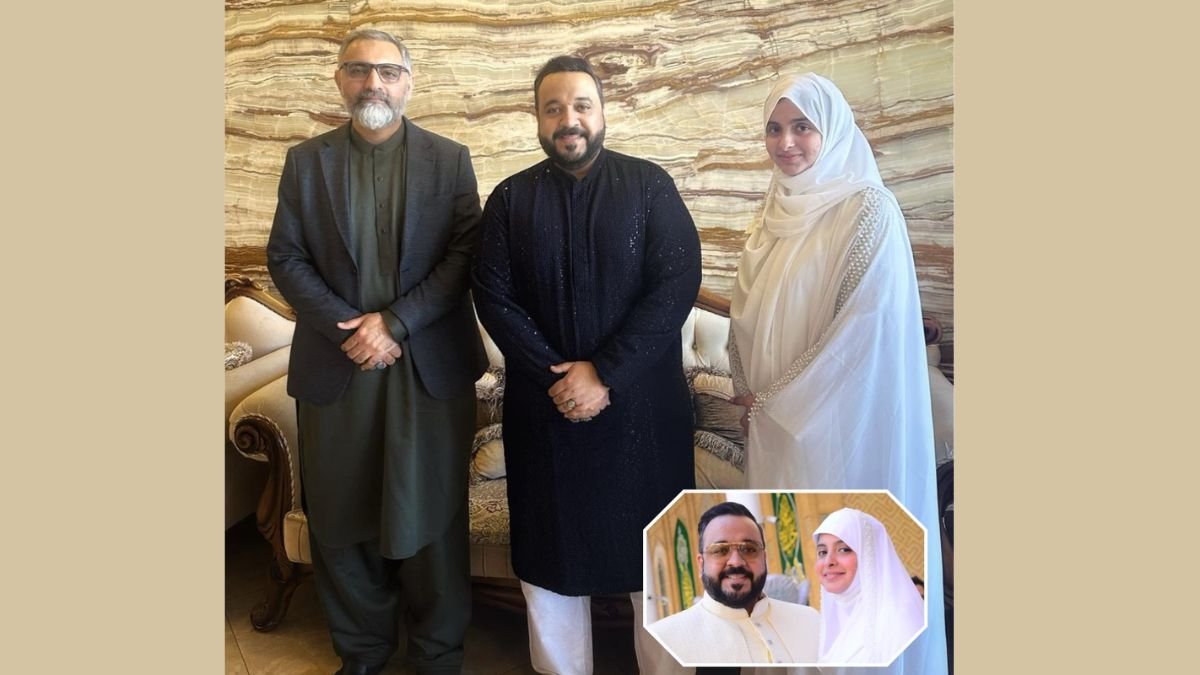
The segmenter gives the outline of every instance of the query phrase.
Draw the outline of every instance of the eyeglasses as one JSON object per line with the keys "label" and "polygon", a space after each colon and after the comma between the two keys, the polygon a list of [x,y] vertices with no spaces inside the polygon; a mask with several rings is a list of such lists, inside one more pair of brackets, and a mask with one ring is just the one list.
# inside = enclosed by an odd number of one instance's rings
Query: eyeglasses
{"label": "eyeglasses", "polygon": [[385,83],[394,83],[399,81],[403,73],[410,72],[405,66],[398,64],[383,63],[377,64],[359,61],[348,61],[339,65],[339,70],[344,70],[352,80],[362,80],[368,78],[372,70],[377,71],[381,80]]}
{"label": "eyeglasses", "polygon": [[742,558],[752,560],[758,558],[762,551],[762,546],[756,542],[746,542],[737,543],[719,542],[710,545],[704,549],[704,554],[715,559],[721,559],[728,558],[732,550],[736,548]]}

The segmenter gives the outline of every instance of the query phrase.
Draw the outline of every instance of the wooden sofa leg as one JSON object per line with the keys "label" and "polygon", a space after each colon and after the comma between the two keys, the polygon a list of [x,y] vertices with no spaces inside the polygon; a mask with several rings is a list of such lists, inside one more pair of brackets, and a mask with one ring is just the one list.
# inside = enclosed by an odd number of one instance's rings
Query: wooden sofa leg
{"label": "wooden sofa leg", "polygon": [[308,574],[301,565],[287,561],[282,564],[274,557],[268,566],[268,581],[266,598],[261,602],[252,608],[250,618],[254,629],[261,632],[271,631],[278,627],[285,617],[295,590]]}
{"label": "wooden sofa leg", "polygon": [[239,450],[249,455],[266,455],[268,467],[267,479],[257,507],[256,516],[258,530],[271,547],[273,555],[268,567],[266,597],[251,610],[251,623],[256,630],[264,632],[274,630],[285,617],[296,588],[310,573],[308,566],[294,563],[287,556],[284,540],[284,517],[293,507],[293,474],[290,457],[281,431],[269,418],[252,415],[240,420],[235,428],[234,439]]}

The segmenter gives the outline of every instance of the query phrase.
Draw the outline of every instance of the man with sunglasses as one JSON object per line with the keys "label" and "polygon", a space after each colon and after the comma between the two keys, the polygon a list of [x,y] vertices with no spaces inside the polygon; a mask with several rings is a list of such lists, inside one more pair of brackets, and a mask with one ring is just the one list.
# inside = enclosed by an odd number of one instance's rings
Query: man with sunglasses
{"label": "man with sunglasses", "polygon": [[708,509],[698,521],[700,548],[697,558],[706,594],[697,604],[646,627],[683,665],[714,664],[815,664],[818,658],[819,614],[810,607],[768,598],[763,592],[768,577],[763,529],[744,505],[734,502],[725,502]]}
{"label": "man with sunglasses", "polygon": [[289,365],[288,393],[296,399],[300,468],[316,586],[342,666],[338,673],[360,675],[381,672],[398,647],[401,620],[406,624],[408,658],[419,672],[460,672],[470,608],[467,503],[467,466],[474,425],[474,383],[488,364],[467,294],[469,265],[478,242],[479,194],[467,147],[417,127],[403,115],[412,89],[412,62],[402,41],[383,31],[360,29],[341,42],[334,79],[351,118],[350,122],[288,150],[267,252],[271,278],[298,315]]}

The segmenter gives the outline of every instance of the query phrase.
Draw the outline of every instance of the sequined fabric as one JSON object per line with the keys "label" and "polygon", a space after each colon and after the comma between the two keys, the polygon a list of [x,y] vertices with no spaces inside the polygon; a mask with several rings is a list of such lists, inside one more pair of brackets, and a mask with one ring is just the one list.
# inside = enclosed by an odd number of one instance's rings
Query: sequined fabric
{"label": "sequined fabric", "polygon": [[[641,590],[641,530],[680,490],[694,486],[691,400],[682,365],[681,329],[697,295],[701,276],[700,247],[694,223],[668,174],[650,162],[603,150],[585,179],[578,181],[546,161],[502,181],[489,197],[483,219],[483,241],[474,272],[474,297],[480,319],[505,356],[507,380],[504,395],[503,432],[511,514],[513,567],[520,579],[568,596]],[[560,377],[550,372],[550,365],[570,360],[591,360],[610,389],[611,405],[589,422],[574,424],[559,415],[546,391]]]}

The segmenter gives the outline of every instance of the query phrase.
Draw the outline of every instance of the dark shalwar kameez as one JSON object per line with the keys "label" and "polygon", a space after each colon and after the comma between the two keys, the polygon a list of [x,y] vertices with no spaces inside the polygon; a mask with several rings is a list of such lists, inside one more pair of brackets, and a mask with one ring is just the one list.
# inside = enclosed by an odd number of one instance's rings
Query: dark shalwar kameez
{"label": "dark shalwar kameez", "polygon": [[[462,662],[461,646],[470,611],[466,495],[467,464],[473,428],[474,398],[470,393],[446,401],[430,398],[408,358],[402,357],[382,371],[356,371],[340,399],[324,407],[300,400],[298,410],[303,496],[311,531],[314,568],[319,596],[328,616],[335,649],[342,658],[371,663],[385,662],[397,648],[399,623],[403,614],[409,638],[408,654],[424,670],[442,668],[456,673]],[[405,148],[403,127],[388,140],[374,147],[352,130],[349,158],[350,231],[360,287],[359,306],[364,313],[380,310],[394,338],[407,350],[408,331],[388,307],[398,296],[397,266],[405,208]]]}
{"label": "dark shalwar kameez", "polygon": [[[474,296],[479,317],[506,357],[503,429],[514,571],[520,579],[562,595],[574,596],[641,591],[641,529],[683,489],[694,487],[693,420],[690,396],[682,368],[681,329],[697,295],[701,277],[699,240],[693,221],[667,172],[650,162],[602,149],[587,175],[579,181],[547,160],[505,180],[491,193],[484,210],[481,252],[473,272]],[[572,423],[558,412],[546,391],[561,377],[548,370],[553,363],[590,360],[609,389],[611,405],[589,422]]]}

